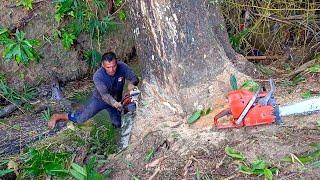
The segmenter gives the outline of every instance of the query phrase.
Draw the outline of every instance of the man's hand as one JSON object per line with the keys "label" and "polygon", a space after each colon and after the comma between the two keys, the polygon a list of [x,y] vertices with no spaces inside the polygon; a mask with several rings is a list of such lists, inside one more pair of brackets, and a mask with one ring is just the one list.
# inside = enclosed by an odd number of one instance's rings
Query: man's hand
{"label": "man's hand", "polygon": [[113,108],[114,106],[118,111],[122,111],[122,104],[120,102],[116,102],[113,104]]}
{"label": "man's hand", "polygon": [[132,91],[135,87],[133,84],[129,83],[128,86],[128,90],[129,92]]}
{"label": "man's hand", "polygon": [[55,127],[56,123],[57,123],[55,119],[53,119],[48,122],[48,127],[49,129],[53,129]]}

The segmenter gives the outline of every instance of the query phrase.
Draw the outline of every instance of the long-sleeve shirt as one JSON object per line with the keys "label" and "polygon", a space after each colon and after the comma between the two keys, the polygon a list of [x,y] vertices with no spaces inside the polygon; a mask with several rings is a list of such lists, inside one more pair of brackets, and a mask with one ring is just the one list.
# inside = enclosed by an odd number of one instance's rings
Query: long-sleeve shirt
{"label": "long-sleeve shirt", "polygon": [[125,83],[125,79],[129,80],[134,86],[138,85],[139,81],[139,80],[131,68],[123,62],[117,61],[117,66],[116,73],[112,76],[108,75],[103,67],[100,67],[95,73],[93,77],[93,80],[95,85],[95,89],[93,93],[93,96],[99,99],[101,99],[105,102],[111,105],[113,105],[116,101],[119,102],[121,101],[122,97],[123,88]]}

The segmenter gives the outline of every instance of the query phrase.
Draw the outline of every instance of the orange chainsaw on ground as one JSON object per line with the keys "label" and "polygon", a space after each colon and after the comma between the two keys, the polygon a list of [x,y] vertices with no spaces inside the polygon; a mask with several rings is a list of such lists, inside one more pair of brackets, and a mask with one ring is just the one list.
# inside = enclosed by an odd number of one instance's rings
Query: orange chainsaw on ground
{"label": "orange chainsaw on ground", "polygon": [[[229,128],[234,127],[253,126],[267,124],[271,124],[275,122],[278,124],[282,124],[282,120],[279,114],[279,107],[276,103],[276,101],[273,95],[275,88],[274,84],[272,80],[269,80],[271,90],[269,92],[261,91],[260,86],[255,93],[244,89],[235,90],[228,93],[229,108],[226,109],[217,114],[214,118],[214,125],[218,128]],[[226,116],[232,115],[232,120],[225,123],[220,122],[219,119]]]}

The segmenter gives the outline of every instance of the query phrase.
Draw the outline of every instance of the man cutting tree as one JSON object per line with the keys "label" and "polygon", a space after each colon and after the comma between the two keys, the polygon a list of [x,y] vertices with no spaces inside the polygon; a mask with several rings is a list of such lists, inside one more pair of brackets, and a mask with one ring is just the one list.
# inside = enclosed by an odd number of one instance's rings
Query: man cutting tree
{"label": "man cutting tree", "polygon": [[95,73],[93,77],[95,88],[92,95],[90,100],[86,106],[80,110],[76,112],[63,113],[57,114],[53,114],[48,124],[48,128],[54,128],[57,122],[62,121],[67,121],[69,120],[76,123],[82,123],[86,121],[95,115],[102,110],[105,109],[108,111],[111,121],[114,127],[119,128],[121,127],[121,116],[122,106],[121,102],[125,79],[129,80],[128,87],[128,91],[132,90],[139,84],[139,80],[131,68],[123,62],[117,61],[115,53],[111,52],[103,54],[102,59],[101,66]]}

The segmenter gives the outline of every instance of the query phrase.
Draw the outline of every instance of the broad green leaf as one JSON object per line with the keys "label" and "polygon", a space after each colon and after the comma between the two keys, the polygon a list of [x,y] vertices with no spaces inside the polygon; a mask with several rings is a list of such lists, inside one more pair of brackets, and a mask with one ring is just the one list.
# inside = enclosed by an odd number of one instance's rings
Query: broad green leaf
{"label": "broad green leaf", "polygon": [[264,173],[265,179],[270,180],[274,179],[273,178],[273,175],[270,169],[264,169]]}
{"label": "broad green leaf", "polygon": [[253,170],[249,167],[245,165],[240,165],[239,167],[239,171],[245,174],[251,175],[252,173],[253,175],[252,171]]}
{"label": "broad green leaf", "polygon": [[7,46],[6,46],[3,52],[3,57],[8,60],[9,60],[13,59],[14,51],[15,48],[17,48],[17,45],[15,44],[11,44]]}
{"label": "broad green leaf", "polygon": [[316,64],[314,65],[309,68],[308,67],[309,72],[314,73],[320,73],[320,64]]}
{"label": "broad green leaf", "polygon": [[198,111],[194,112],[188,119],[187,121],[190,125],[191,124],[197,121],[201,116],[201,111]]}
{"label": "broad green leaf", "polygon": [[33,54],[30,50],[29,48],[31,47],[24,45],[22,45],[23,49],[22,47],[23,50],[29,58],[29,59],[34,60],[35,58]]}
{"label": "broad green leaf", "polygon": [[241,88],[246,89],[252,92],[256,92],[259,88],[259,84],[255,82],[252,80],[248,80],[244,82],[241,86]]}
{"label": "broad green leaf", "polygon": [[73,177],[78,180],[84,180],[87,178],[85,176],[77,171],[76,171],[73,169],[71,169],[70,172]]}
{"label": "broad green leaf", "polygon": [[245,156],[240,152],[232,148],[227,146],[226,148],[225,146],[225,151],[227,155],[235,159],[241,160],[245,160]]}
{"label": "broad green leaf", "polygon": [[13,172],[15,171],[12,169],[6,169],[4,170],[0,170],[0,177]]}
{"label": "broad green leaf", "polygon": [[263,160],[257,160],[253,162],[252,165],[252,169],[263,169],[267,168],[267,163]]}
{"label": "broad green leaf", "polygon": [[71,166],[74,170],[78,172],[84,176],[87,177],[87,173],[85,168],[82,167],[75,163],[72,163]]}
{"label": "broad green leaf", "polygon": [[235,75],[232,74],[230,77],[230,83],[232,90],[237,90],[238,89],[237,80],[235,76]]}

